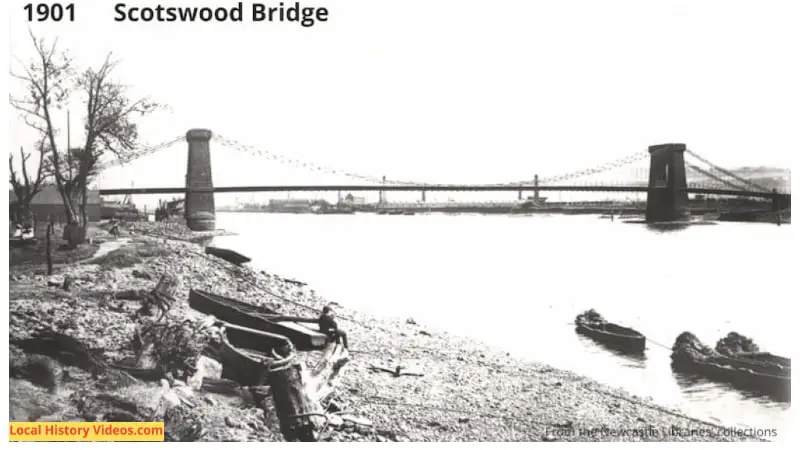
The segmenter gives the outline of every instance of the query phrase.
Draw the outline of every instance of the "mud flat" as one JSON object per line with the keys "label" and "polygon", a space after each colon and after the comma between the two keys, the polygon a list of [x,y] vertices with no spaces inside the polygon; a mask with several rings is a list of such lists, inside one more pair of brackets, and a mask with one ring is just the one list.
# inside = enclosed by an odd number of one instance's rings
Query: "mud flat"
{"label": "mud flat", "polygon": [[[432,331],[410,319],[386,320],[338,306],[341,325],[348,333],[352,353],[334,400],[341,410],[366,421],[327,426],[319,440],[342,441],[737,441],[754,439],[724,426],[697,420],[573,373],[522,360],[472,340]],[[10,337],[13,342],[45,328],[76,338],[110,364],[130,359],[136,350],[132,342],[136,327],[134,316],[141,304],[108,294],[120,290],[151,289],[162,274],[170,273],[176,278],[175,301],[168,313],[179,321],[200,317],[187,306],[189,288],[201,289],[276,309],[287,315],[312,316],[327,302],[306,285],[246,267],[235,267],[205,253],[182,234],[179,240],[149,237],[139,232],[90,264],[74,264],[59,268],[55,278],[69,276],[73,279],[70,291],[50,286],[41,268],[10,267]],[[168,440],[282,441],[277,419],[269,401],[259,403],[250,390],[234,386],[223,393],[187,387],[188,381],[122,381],[81,368],[26,353],[11,344],[11,420],[108,420],[117,416],[132,420],[165,420]],[[402,375],[371,369],[374,365],[396,370]],[[177,392],[187,402],[170,402]],[[47,366],[46,375],[29,368]],[[775,440],[772,435],[758,437]]]}

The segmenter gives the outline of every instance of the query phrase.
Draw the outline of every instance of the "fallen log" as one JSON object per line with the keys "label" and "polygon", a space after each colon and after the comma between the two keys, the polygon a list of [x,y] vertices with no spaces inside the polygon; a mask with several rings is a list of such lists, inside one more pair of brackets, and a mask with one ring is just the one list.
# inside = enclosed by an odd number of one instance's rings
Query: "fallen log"
{"label": "fallen log", "polygon": [[166,375],[159,368],[144,368],[134,367],[122,364],[112,363],[108,367],[123,371],[135,378],[144,381],[158,381]]}
{"label": "fallen log", "polygon": [[137,379],[126,371],[109,364],[100,356],[100,352],[89,348],[78,340],[67,335],[50,330],[43,330],[26,339],[12,340],[11,342],[26,353],[42,355],[50,357],[64,365],[76,367],[91,373],[94,378],[109,386],[127,386],[138,383]]}
{"label": "fallen log", "polygon": [[91,373],[97,373],[107,369],[107,365],[99,356],[99,352],[90,349],[75,338],[50,330],[43,330],[26,339],[12,339],[11,343],[15,345],[27,353],[38,354],[50,357],[65,365],[77,367]]}
{"label": "fallen log", "polygon": [[340,345],[330,344],[318,364],[311,370],[307,369],[303,363],[295,361],[294,354],[273,364],[268,371],[268,377],[276,413],[279,419],[281,432],[288,442],[313,442],[317,440],[317,430],[325,426],[328,421],[323,404],[333,395],[337,379],[343,367],[349,360],[347,350]]}
{"label": "fallen log", "polygon": [[207,392],[230,396],[240,396],[245,389],[242,386],[235,382],[227,379],[214,379],[205,377],[202,379],[201,390]]}
{"label": "fallen log", "polygon": [[115,299],[119,300],[140,301],[144,301],[147,297],[147,291],[142,289],[128,289],[114,292],[113,295]]}

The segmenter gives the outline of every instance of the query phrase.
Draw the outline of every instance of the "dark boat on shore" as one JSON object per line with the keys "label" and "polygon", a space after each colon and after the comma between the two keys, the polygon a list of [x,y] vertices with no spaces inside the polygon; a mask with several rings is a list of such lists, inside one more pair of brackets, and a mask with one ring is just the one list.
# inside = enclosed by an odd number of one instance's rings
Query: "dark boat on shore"
{"label": "dark boat on shore", "polygon": [[251,386],[267,384],[267,370],[269,366],[283,355],[289,354],[292,346],[289,340],[283,336],[226,323],[223,330],[220,351],[220,356],[224,363],[223,378],[231,379],[245,386]]}
{"label": "dark boat on shore", "polygon": [[709,379],[728,383],[738,388],[769,395],[781,401],[791,401],[791,368],[789,359],[769,354],[757,353],[742,357],[740,352],[733,358],[703,344],[693,333],[685,332],[677,337],[673,346],[671,358],[673,368],[677,371],[699,375]]}
{"label": "dark boat on shore", "polygon": [[204,249],[206,253],[220,258],[225,260],[235,265],[239,265],[250,262],[252,258],[250,258],[232,250],[216,247],[208,246]]}
{"label": "dark boat on shore", "polygon": [[207,314],[212,315],[218,319],[231,324],[251,329],[284,336],[289,339],[298,350],[311,350],[323,348],[327,342],[327,336],[308,326],[301,325],[296,322],[314,322],[317,318],[304,318],[279,316],[274,309],[253,305],[224,296],[205,291],[191,289],[189,295],[189,304],[192,309]]}
{"label": "dark boat on shore", "polygon": [[643,353],[645,349],[646,339],[644,335],[637,331],[631,328],[621,326],[607,321],[598,313],[593,308],[575,317],[576,332],[577,332],[607,346],[629,353]]}

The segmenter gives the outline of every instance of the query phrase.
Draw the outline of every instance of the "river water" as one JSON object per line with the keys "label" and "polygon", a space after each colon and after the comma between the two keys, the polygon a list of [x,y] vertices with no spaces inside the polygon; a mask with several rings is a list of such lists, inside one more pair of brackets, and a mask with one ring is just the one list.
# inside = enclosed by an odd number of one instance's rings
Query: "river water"
{"label": "river water", "polygon": [[[304,281],[326,298],[346,306],[384,316],[411,317],[429,329],[471,336],[518,356],[570,370],[653,399],[660,404],[679,407],[691,415],[729,425],[779,429],[779,436],[788,432],[789,405],[750,395],[713,382],[689,382],[671,372],[669,351],[657,344],[670,346],[679,333],[689,330],[710,346],[731,330],[751,336],[764,350],[790,356],[792,313],[790,294],[790,225],[727,223],[666,232],[594,216],[535,215],[527,216],[429,214],[410,216],[217,213],[217,226],[239,235],[216,238],[213,243],[242,252],[253,258],[251,265],[290,278]],[[621,357],[575,334],[572,322],[576,314],[593,307],[609,319],[636,328],[650,338],[644,361]]]}

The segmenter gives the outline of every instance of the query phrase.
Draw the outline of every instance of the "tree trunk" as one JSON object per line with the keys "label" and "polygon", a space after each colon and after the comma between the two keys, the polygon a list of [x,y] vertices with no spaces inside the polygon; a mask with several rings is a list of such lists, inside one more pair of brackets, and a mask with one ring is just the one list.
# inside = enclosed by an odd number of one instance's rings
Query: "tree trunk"
{"label": "tree trunk", "polygon": [[86,209],[87,205],[88,190],[87,183],[88,182],[84,182],[82,187],[80,209],[81,219],[81,223],[83,227],[88,227],[88,217]]}
{"label": "tree trunk", "polygon": [[53,229],[53,225],[52,220],[48,223],[46,231],[46,244],[47,266],[47,272],[48,276],[51,276],[53,272],[52,253],[52,244],[51,242]]}
{"label": "tree trunk", "polygon": [[75,222],[73,221],[65,225],[64,229],[63,238],[67,241],[69,249],[75,249],[81,244],[85,242],[86,236],[86,228]]}
{"label": "tree trunk", "polygon": [[31,225],[30,200],[30,199],[23,198],[19,200],[18,222],[24,226]]}
{"label": "tree trunk", "polygon": [[314,433],[315,425],[311,418],[323,413],[319,403],[312,397],[307,372],[301,363],[295,362],[286,366],[269,371],[269,379],[272,395],[282,434],[287,442],[312,442],[316,440]]}
{"label": "tree trunk", "polygon": [[282,433],[287,441],[316,441],[315,430],[326,422],[324,403],[332,396],[337,376],[349,359],[347,350],[336,344],[331,344],[324,353],[319,364],[311,371],[307,370],[302,363],[292,361],[287,364],[276,364],[268,371],[268,377],[276,412],[278,416]]}

